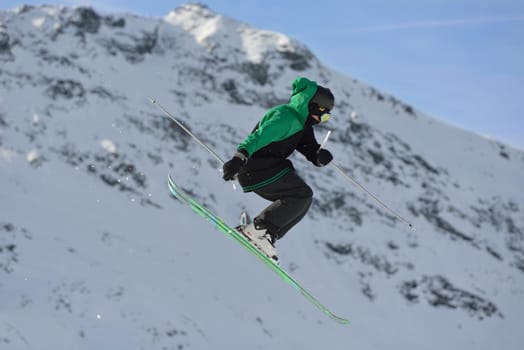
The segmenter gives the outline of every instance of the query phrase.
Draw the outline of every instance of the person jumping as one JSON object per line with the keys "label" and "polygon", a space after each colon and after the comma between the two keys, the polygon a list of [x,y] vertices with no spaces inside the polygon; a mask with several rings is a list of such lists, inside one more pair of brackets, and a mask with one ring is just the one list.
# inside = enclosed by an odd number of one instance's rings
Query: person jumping
{"label": "person jumping", "polygon": [[276,106],[268,110],[249,135],[239,144],[232,158],[223,165],[223,179],[227,181],[237,178],[244,192],[253,192],[272,203],[254,218],[253,222],[239,228],[240,232],[269,257],[278,263],[278,258],[275,243],[280,239],[305,216],[312,203],[313,191],[297,174],[291,161],[287,159],[296,149],[315,165],[319,167],[327,165],[333,158],[332,154],[318,144],[313,131],[313,126],[327,121],[334,106],[334,96],[329,89],[319,85],[316,82],[303,77],[299,77],[292,82],[292,94],[289,103]]}

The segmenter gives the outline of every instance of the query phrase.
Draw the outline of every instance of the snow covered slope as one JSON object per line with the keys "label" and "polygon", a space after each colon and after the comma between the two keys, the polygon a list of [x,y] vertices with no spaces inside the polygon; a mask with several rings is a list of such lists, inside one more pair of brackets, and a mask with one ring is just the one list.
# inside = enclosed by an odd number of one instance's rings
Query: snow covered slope
{"label": "snow covered slope", "polygon": [[[216,13],[202,5],[191,4],[180,7],[161,19],[119,14],[103,15],[88,7],[23,7],[0,13],[0,349],[424,349],[523,349],[524,312],[524,152],[442,123],[411,106],[374,88],[324,66],[306,46],[282,34],[259,30]],[[220,164],[147,101],[150,96],[158,100],[226,160],[268,107],[288,101],[293,78],[303,75],[331,88],[337,97],[332,120],[316,134],[321,140],[329,128],[334,131],[328,145],[336,160],[354,178],[417,226],[414,232],[382,210],[373,200],[349,183],[330,167],[317,169],[299,156],[292,157],[297,169],[315,191],[315,202],[307,217],[278,244],[283,266],[330,308],[353,322],[347,327],[334,324],[254,258],[170,197],[166,184],[169,171],[196,196],[233,224],[244,206],[254,215],[267,204],[252,194],[242,194],[221,180]]]}

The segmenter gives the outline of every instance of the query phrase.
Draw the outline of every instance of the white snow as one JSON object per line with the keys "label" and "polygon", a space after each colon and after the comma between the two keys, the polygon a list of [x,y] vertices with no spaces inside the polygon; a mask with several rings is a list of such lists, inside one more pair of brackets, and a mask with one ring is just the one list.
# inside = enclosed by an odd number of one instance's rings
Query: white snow
{"label": "white snow", "polygon": [[113,142],[111,140],[103,139],[105,140],[101,140],[100,145],[101,143],[102,148],[106,150],[107,152],[112,153],[117,153],[117,149]]}
{"label": "white snow", "polygon": [[45,22],[46,19],[43,17],[39,18],[34,18],[32,21],[33,26],[37,27],[41,27]]}
{"label": "white snow", "polygon": [[13,158],[15,156],[15,152],[12,150],[7,148],[1,147],[0,148],[0,160],[7,162],[10,162]]}
{"label": "white snow", "polygon": [[39,159],[38,151],[34,149],[33,149],[28,152],[26,158],[29,163],[33,162]]}
{"label": "white snow", "polygon": [[[184,5],[160,19],[119,14],[101,15],[78,8],[43,6],[0,12],[10,43],[0,54],[0,342],[11,349],[456,349],[523,349],[524,295],[524,153],[501,143],[446,124],[387,94],[324,66],[301,44],[282,34],[260,30],[196,4]],[[327,307],[351,320],[349,327],[335,324],[247,252],[169,196],[166,183],[168,171],[196,197],[232,225],[244,207],[254,217],[268,203],[253,194],[245,194],[222,181],[219,163],[149,102],[152,96],[226,160],[270,105],[288,101],[293,78],[305,75],[334,90],[337,102],[328,125],[316,131],[320,141],[329,128],[333,132],[326,146],[335,156],[335,162],[369,190],[415,225],[414,231],[387,215],[373,200],[329,167],[316,168],[297,154],[291,158],[300,174],[315,191],[315,201],[306,218],[277,244],[283,266]]]}

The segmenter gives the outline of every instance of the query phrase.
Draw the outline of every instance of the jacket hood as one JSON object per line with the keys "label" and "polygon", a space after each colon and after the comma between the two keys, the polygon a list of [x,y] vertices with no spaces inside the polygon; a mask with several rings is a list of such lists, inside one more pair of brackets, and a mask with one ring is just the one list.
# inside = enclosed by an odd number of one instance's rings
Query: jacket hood
{"label": "jacket hood", "polygon": [[315,94],[318,86],[316,82],[303,77],[298,77],[293,81],[292,85],[293,91],[290,99],[289,106],[296,110],[300,117],[301,122],[304,124],[309,114],[309,109],[308,107],[309,103]]}

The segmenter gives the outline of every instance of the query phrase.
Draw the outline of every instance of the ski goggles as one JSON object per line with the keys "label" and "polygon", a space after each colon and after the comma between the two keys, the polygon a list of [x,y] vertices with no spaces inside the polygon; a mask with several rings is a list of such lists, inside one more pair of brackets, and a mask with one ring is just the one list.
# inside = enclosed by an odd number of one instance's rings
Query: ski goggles
{"label": "ski goggles", "polygon": [[327,122],[331,117],[330,111],[326,108],[322,107],[318,107],[318,111],[320,112],[319,118],[321,123]]}

